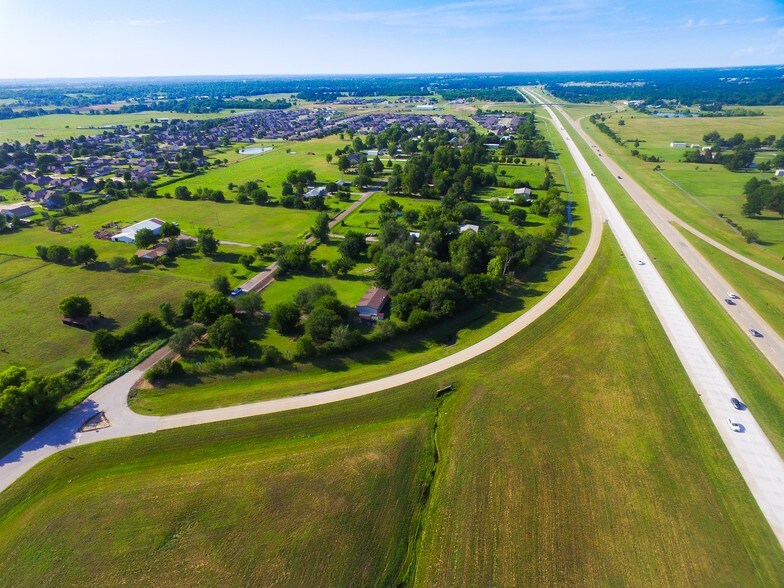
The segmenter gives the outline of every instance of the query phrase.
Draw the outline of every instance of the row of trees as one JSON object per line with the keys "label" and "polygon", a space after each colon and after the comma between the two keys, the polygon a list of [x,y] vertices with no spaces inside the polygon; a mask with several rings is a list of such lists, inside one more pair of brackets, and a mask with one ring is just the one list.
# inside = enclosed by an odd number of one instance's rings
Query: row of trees
{"label": "row of trees", "polygon": [[742,206],[742,211],[743,215],[748,217],[760,215],[764,209],[777,213],[784,218],[784,185],[778,184],[774,184],[768,180],[760,180],[753,178],[744,185],[744,193],[746,200]]}

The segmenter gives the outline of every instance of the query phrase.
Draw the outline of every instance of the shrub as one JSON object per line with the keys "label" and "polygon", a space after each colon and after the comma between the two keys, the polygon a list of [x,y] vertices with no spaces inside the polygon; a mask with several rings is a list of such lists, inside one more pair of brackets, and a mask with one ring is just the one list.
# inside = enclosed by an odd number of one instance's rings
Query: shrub
{"label": "shrub", "polygon": [[208,341],[213,346],[229,353],[236,354],[249,344],[249,337],[240,320],[230,315],[226,314],[218,318],[209,328],[207,332]]}
{"label": "shrub", "polygon": [[120,346],[120,342],[115,335],[105,329],[99,329],[94,334],[92,340],[92,348],[100,355],[104,357],[110,355],[118,350]]}
{"label": "shrub", "polygon": [[300,311],[298,305],[293,302],[283,302],[272,308],[271,315],[271,324],[275,330],[283,334],[294,332],[299,322],[300,316]]}

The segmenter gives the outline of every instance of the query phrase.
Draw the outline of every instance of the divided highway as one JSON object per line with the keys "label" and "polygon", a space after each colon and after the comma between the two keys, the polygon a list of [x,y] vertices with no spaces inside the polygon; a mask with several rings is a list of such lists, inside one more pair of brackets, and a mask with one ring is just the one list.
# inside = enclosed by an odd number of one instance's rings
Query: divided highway
{"label": "divided highway", "polygon": [[[592,185],[607,218],[609,226],[618,240],[624,253],[716,428],[772,529],[784,548],[784,462],[748,409],[738,413],[729,401],[738,394],[656,269],[611,199],[592,172],[587,162],[556,115],[537,92],[528,89],[524,91],[545,109],[563,137],[587,184]],[[742,422],[742,432],[732,431],[727,418]],[[705,267],[698,275],[706,275],[716,271],[702,258]],[[693,263],[699,263],[697,256],[690,258]],[[590,146],[590,139],[581,134]]]}

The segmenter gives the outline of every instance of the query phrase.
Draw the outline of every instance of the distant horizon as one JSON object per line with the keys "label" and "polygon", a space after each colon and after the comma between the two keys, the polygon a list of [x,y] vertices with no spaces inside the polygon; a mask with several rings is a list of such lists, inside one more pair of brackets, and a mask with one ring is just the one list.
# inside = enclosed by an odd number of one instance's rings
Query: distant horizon
{"label": "distant horizon", "polygon": [[488,73],[549,73],[639,71],[767,66],[784,64],[784,3],[774,0],[708,2],[704,0],[660,0],[657,4],[622,0],[552,0],[548,3],[532,0],[399,0],[392,5],[379,0],[289,0],[285,3],[238,0],[226,5],[196,0],[141,1],[109,3],[96,0],[0,0],[0,22],[6,23],[4,34],[6,57],[0,64],[0,80],[109,79],[212,76],[219,77],[406,75]]}
{"label": "distant horizon", "polygon": [[21,82],[55,82],[66,81],[75,82],[194,79],[213,79],[217,80],[232,79],[324,79],[389,77],[396,78],[403,77],[466,76],[496,76],[564,74],[615,74],[645,72],[689,71],[696,70],[705,71],[715,70],[784,69],[784,62],[779,63],[721,66],[699,66],[623,69],[546,70],[516,71],[451,71],[391,72],[314,73],[264,74],[255,73],[237,74],[192,74],[105,76],[89,76],[0,78],[0,83]]}

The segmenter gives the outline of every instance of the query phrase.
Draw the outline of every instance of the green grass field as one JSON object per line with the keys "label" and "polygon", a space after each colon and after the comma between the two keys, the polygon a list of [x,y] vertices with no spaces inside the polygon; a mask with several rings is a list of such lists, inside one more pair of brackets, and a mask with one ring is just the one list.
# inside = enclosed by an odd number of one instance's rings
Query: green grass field
{"label": "green grass field", "polygon": [[[86,295],[92,303],[94,313],[101,311],[107,318],[103,325],[113,329],[126,327],[143,311],[157,311],[158,305],[165,301],[178,302],[184,290],[207,287],[204,283],[180,278],[161,279],[151,272],[131,272],[97,271],[86,268],[65,267],[36,260],[0,255],[0,298],[3,302],[3,315],[0,348],[6,349],[8,353],[0,353],[0,371],[12,364],[20,364],[41,373],[53,373],[70,366],[75,359],[90,354],[91,332],[62,325],[58,305],[61,299],[72,294]],[[135,293],[130,304],[128,292]]]}
{"label": "green grass field", "polygon": [[[0,560],[5,562],[0,584],[26,586],[96,581],[110,585],[131,577],[149,585],[230,584],[391,585],[401,579],[409,543],[415,549],[413,585],[544,585],[669,584],[772,585],[784,572],[783,553],[721,443],[615,242],[608,235],[589,274],[554,310],[511,341],[465,365],[407,387],[335,405],[178,430],[75,448],[45,461],[0,496]],[[417,534],[423,487],[433,466],[432,431],[435,389],[450,382],[455,389],[441,407],[436,436],[439,457],[434,484]]]}
{"label": "green grass field", "polygon": [[[757,136],[763,138],[771,134],[784,135],[784,107],[764,107],[765,116],[759,117],[701,118],[668,119],[627,112],[612,115],[605,122],[624,139],[641,139],[639,152],[665,158],[660,175],[653,173],[654,163],[646,163],[630,155],[628,148],[619,146],[600,132],[586,118],[580,123],[597,144],[655,197],[672,211],[688,223],[742,254],[779,271],[784,271],[784,219],[769,212],[758,218],[744,218],[740,211],[744,201],[743,186],[750,178],[770,179],[773,174],[760,172],[730,172],[720,165],[697,165],[679,162],[684,150],[669,148],[670,142],[679,140],[702,145],[702,136],[715,129],[725,137],[741,131],[747,137]],[[719,212],[747,229],[753,229],[759,234],[763,247],[746,244],[741,235],[718,216]],[[567,107],[572,116],[585,116],[585,108]],[[624,126],[617,125],[621,117],[625,122]]]}

